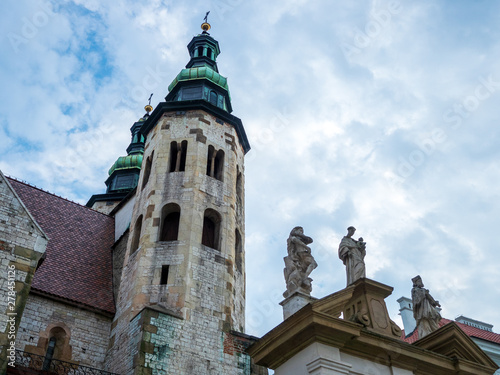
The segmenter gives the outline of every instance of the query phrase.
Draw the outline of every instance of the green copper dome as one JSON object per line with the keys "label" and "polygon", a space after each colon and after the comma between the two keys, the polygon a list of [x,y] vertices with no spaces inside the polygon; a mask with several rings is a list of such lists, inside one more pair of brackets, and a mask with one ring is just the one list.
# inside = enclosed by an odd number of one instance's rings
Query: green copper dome
{"label": "green copper dome", "polygon": [[178,82],[183,81],[193,80],[200,79],[207,79],[212,82],[228,91],[227,78],[221,75],[212,69],[203,65],[202,67],[197,67],[182,69],[181,71],[168,87],[169,93],[176,86]]}
{"label": "green copper dome", "polygon": [[113,165],[109,170],[108,174],[110,175],[115,171],[125,169],[129,169],[136,168],[140,169],[142,164],[143,156],[142,154],[132,154],[134,155],[122,156],[124,157],[119,157]]}

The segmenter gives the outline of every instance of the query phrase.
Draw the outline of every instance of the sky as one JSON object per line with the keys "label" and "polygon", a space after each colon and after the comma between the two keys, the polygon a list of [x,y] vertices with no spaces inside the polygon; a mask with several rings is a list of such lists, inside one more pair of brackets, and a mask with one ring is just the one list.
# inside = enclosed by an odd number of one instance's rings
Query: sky
{"label": "sky", "polygon": [[352,224],[367,243],[366,276],[395,288],[386,301],[391,318],[401,325],[397,298],[410,295],[413,276],[420,275],[433,297],[442,304],[442,316],[453,319],[460,315],[493,324],[495,332],[500,332],[500,251],[496,237],[500,219],[500,128],[498,124],[500,86],[500,3],[491,1],[306,1],[218,0],[192,1],[4,0],[0,14],[0,171],[84,205],[92,194],[104,193],[108,169],[130,143],[130,126],[142,116],[151,92],[153,107],[165,99],[168,85],[189,60],[186,45],[199,31],[205,12],[210,10],[211,35],[220,42],[219,72],[228,78],[234,114],[243,121],[252,149],[247,155],[245,169],[246,209],[247,333],[260,337],[282,321],[281,299],[285,288],[283,273],[286,240],[292,228],[299,225],[314,241],[310,247],[319,267],[312,272],[314,297],[320,298],[346,287],[345,269],[337,254],[339,242]]}

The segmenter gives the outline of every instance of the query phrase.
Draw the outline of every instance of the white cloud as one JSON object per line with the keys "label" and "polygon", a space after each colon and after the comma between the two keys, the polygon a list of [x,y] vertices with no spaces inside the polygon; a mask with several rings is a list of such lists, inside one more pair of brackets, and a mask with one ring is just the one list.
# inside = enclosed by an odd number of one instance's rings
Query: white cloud
{"label": "white cloud", "polygon": [[[324,1],[314,3],[302,1],[284,4],[259,1],[212,2],[211,33],[220,43],[219,72],[228,77],[235,115],[242,119],[253,148],[246,163],[246,233],[248,312],[257,315],[249,317],[249,333],[260,335],[281,321],[281,309],[276,305],[284,288],[282,271],[288,233],[298,224],[314,239],[313,250],[321,260],[313,275],[313,295],[320,297],[345,287],[344,267],[335,252],[347,226],[354,225],[368,243],[367,275],[396,288],[388,306],[392,316],[397,315],[397,297],[410,294],[411,278],[420,273],[432,294],[442,302],[444,315],[451,318],[463,313],[499,326],[500,276],[496,270],[500,262],[495,235],[500,211],[498,195],[498,87],[493,87],[488,98],[478,100],[477,108],[459,113],[457,127],[444,116],[463,105],[485,79],[500,80],[498,31],[495,16],[499,5],[456,4],[445,9],[431,1],[401,2],[401,8],[360,46],[356,44],[357,32],[369,30],[379,13],[388,10],[387,2],[369,1],[348,4]],[[49,21],[14,49],[8,37],[0,41],[4,56],[0,69],[1,86],[0,95],[1,170],[84,203],[89,196],[103,191],[108,168],[124,152],[130,139],[129,128],[141,115],[151,91],[154,106],[167,94],[167,86],[188,61],[186,45],[198,31],[207,4],[198,0],[185,4],[155,0],[140,4],[130,1],[104,3],[91,0],[53,4],[45,11],[34,1],[15,1],[2,18],[1,34],[15,33],[22,36],[24,18],[31,20],[39,12],[46,12]],[[348,57],[341,47],[347,42],[359,50]]]}

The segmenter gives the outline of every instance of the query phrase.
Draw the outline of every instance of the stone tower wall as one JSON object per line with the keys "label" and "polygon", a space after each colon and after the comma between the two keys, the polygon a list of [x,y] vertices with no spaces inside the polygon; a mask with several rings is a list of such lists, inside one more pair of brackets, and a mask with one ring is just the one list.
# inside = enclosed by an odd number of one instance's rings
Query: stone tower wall
{"label": "stone tower wall", "polygon": [[[233,127],[200,110],[166,113],[149,133],[146,141],[143,165],[139,182],[117,304],[117,313],[112,327],[108,366],[111,371],[127,374],[135,367],[155,368],[159,371],[165,366],[172,369],[174,361],[177,369],[166,373],[190,373],[189,366],[195,366],[196,371],[213,371],[217,374],[246,373],[236,371],[239,355],[223,356],[224,336],[232,330],[243,331],[245,304],[244,243],[244,153]],[[152,338],[140,327],[145,324],[138,314],[143,315],[151,308],[160,312],[156,327],[166,332],[161,345],[168,351],[163,354],[161,363],[156,368],[140,348],[151,347],[153,357],[159,346],[145,345]],[[177,241],[159,241],[162,222],[162,208],[173,203],[180,207],[180,222]],[[215,211],[221,216],[219,245],[216,249],[201,245],[204,213],[207,208]],[[185,172],[169,172],[171,141],[187,141]],[[209,145],[225,153],[222,180],[207,176],[207,158]],[[137,219],[143,218],[138,249],[133,249]],[[159,285],[163,265],[169,265],[167,285]],[[153,154],[149,179],[144,186],[147,159]],[[241,235],[241,255],[236,254],[236,229]],[[241,172],[240,195],[236,188],[237,172]],[[133,360],[125,360],[131,351],[136,353]],[[165,320],[173,322],[166,325]]]}

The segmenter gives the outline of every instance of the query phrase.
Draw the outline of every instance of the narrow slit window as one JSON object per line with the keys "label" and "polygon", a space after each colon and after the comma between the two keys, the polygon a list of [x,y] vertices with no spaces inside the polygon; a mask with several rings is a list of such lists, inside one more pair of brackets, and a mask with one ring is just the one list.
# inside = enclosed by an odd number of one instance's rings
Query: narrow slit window
{"label": "narrow slit window", "polygon": [[187,148],[187,141],[183,141],[180,143],[173,141],[170,148],[170,161],[169,172],[174,172],[185,171],[186,158]]}
{"label": "narrow slit window", "polygon": [[160,285],[167,285],[168,281],[169,269],[169,265],[162,265],[161,276],[160,281]]}
{"label": "narrow slit window", "polygon": [[221,181],[223,181],[223,175],[224,157],[224,153],[222,150],[218,150],[216,154],[215,163],[215,178]]}
{"label": "narrow slit window", "polygon": [[152,166],[152,162],[154,154],[154,150],[149,157],[146,160],[144,171],[143,181],[142,186],[142,190],[146,186],[149,180],[150,175]]}
{"label": "narrow slit window", "polygon": [[138,248],[141,235],[142,225],[142,214],[137,220],[135,224],[134,229],[133,237],[131,247],[131,253],[135,252]]}
{"label": "narrow slit window", "polygon": [[242,239],[239,231],[236,228],[235,233],[235,259],[236,267],[238,272],[242,273],[243,267],[243,252]]}
{"label": "narrow slit window", "polygon": [[243,197],[243,191],[242,174],[239,170],[238,166],[237,169],[236,187],[236,191],[237,203],[240,205],[242,205]]}
{"label": "narrow slit window", "polygon": [[210,145],[208,148],[207,163],[207,175],[215,178],[223,182],[224,151],[220,150],[216,151],[214,147]]}

